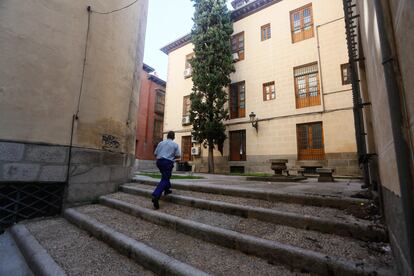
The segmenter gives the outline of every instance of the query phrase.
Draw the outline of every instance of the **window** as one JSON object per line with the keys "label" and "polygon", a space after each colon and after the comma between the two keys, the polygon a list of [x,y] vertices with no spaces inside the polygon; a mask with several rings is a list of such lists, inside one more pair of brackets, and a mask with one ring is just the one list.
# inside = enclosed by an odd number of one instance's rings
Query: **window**
{"label": "window", "polygon": [[245,161],[246,159],[246,131],[244,130],[240,130],[238,131],[231,131],[229,132],[230,150],[230,161]]}
{"label": "window", "polygon": [[154,121],[153,137],[154,145],[156,145],[160,142],[162,141],[163,135],[163,121],[161,117],[159,118],[155,118]]}
{"label": "window", "polygon": [[165,97],[165,92],[157,89],[156,91],[155,108],[155,112],[158,113],[162,114],[164,113]]}
{"label": "window", "polygon": [[238,34],[232,36],[232,52],[233,54],[237,53],[238,55],[238,59],[236,60],[244,60],[244,32],[242,32]]}
{"label": "window", "polygon": [[181,160],[184,161],[190,161],[192,160],[191,151],[192,144],[191,141],[191,136],[183,136],[181,142],[181,147],[182,155]]}
{"label": "window", "polygon": [[185,65],[185,69],[191,68],[191,66],[190,61],[194,58],[195,54],[194,53],[190,53],[192,54],[186,55]]}
{"label": "window", "polygon": [[230,119],[245,117],[245,82],[238,82],[240,83],[231,84],[230,89],[230,102],[229,100],[230,108]]}
{"label": "window", "polygon": [[190,114],[190,112],[191,102],[189,94],[188,96],[184,96],[183,99],[183,113],[182,115],[183,117],[191,115]]}
{"label": "window", "polygon": [[184,74],[184,78],[188,78],[191,77],[192,73],[192,67],[190,61],[194,58],[195,54],[194,53],[190,53],[192,54],[186,55],[185,66]]}
{"label": "window", "polygon": [[341,71],[342,85],[346,85],[351,83],[350,68],[350,64],[348,63],[346,64],[342,64],[341,67]]}
{"label": "window", "polygon": [[320,105],[319,77],[318,74],[318,66],[316,62],[312,64],[294,68],[294,80],[295,84],[296,104],[296,108],[300,108],[318,105]]}
{"label": "window", "polygon": [[324,148],[323,129],[321,121],[315,123],[301,124],[297,125],[297,133],[298,155],[298,160],[324,160]]}
{"label": "window", "polygon": [[310,38],[314,36],[313,25],[313,20],[312,3],[307,5],[300,8],[290,12],[291,27],[292,37],[292,43],[294,43]]}
{"label": "window", "polygon": [[261,41],[263,41],[271,38],[271,28],[270,24],[271,23],[267,24],[261,27]]}
{"label": "window", "polygon": [[274,81],[272,82],[264,83],[263,86],[263,100],[265,101],[272,100],[276,98],[275,91],[275,85]]}

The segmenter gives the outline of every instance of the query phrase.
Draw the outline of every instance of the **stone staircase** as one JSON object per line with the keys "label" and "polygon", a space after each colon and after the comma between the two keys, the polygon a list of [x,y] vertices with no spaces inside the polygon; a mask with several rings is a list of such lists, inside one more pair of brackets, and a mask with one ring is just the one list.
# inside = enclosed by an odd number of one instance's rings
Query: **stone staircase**
{"label": "stone staircase", "polygon": [[382,225],[357,217],[370,202],[364,199],[285,193],[260,189],[236,187],[198,183],[173,183],[173,194],[162,198],[160,210],[153,210],[150,198],[156,181],[141,180],[136,183],[122,185],[119,192],[101,197],[98,204],[82,206],[65,210],[62,218],[54,218],[24,222],[11,228],[10,232],[13,236],[35,275],[225,275],[397,275],[393,268],[393,262],[387,239],[387,234]]}

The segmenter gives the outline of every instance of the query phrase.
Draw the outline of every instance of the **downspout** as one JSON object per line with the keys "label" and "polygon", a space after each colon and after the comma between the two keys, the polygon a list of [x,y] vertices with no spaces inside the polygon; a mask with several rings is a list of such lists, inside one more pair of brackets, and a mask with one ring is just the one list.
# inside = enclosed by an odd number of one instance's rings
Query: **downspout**
{"label": "downspout", "polygon": [[323,76],[321,60],[320,45],[319,37],[319,33],[318,31],[320,26],[323,26],[321,25],[317,25],[316,28],[316,38],[317,42],[318,58],[318,63],[320,75],[320,86],[321,90],[320,92],[322,103],[322,112],[325,112],[324,92],[323,81]]}
{"label": "downspout", "polygon": [[365,187],[372,189],[370,182],[368,162],[369,162],[370,155],[367,154],[364,127],[362,110],[363,106],[360,90],[358,72],[356,68],[356,64],[359,60],[355,53],[354,53],[357,46],[355,41],[357,25],[353,24],[353,20],[359,16],[353,14],[352,8],[356,5],[352,4],[352,0],[343,0],[343,4],[345,19],[347,42],[349,60],[352,89],[353,103],[353,108],[355,131],[357,148],[359,165],[362,166]]}
{"label": "downspout", "polygon": [[318,63],[320,75],[320,85],[321,89],[320,93],[322,102],[322,112],[325,112],[324,90],[323,81],[323,76],[321,58],[320,44],[319,37],[319,28],[326,25],[330,24],[343,19],[343,17],[336,19],[330,21],[316,26],[316,38],[317,42],[318,58]]}
{"label": "downspout", "polygon": [[377,18],[378,30],[385,78],[391,122],[391,126],[394,143],[394,148],[396,156],[396,162],[398,175],[398,179],[400,184],[402,207],[406,226],[406,242],[409,252],[409,265],[413,270],[414,262],[414,202],[413,177],[411,173],[410,147],[405,139],[406,126],[404,125],[403,112],[401,106],[401,92],[397,79],[395,68],[398,64],[398,60],[396,60],[393,54],[386,26],[386,20],[382,4],[380,0],[374,0],[374,5]]}
{"label": "downspout", "polygon": [[153,87],[153,83],[149,75],[147,78],[149,81],[150,82],[149,87],[147,93],[147,102],[146,119],[145,132],[145,136],[144,143],[145,151],[147,150],[148,134],[149,120],[150,108],[151,92]]}
{"label": "downspout", "polygon": [[79,119],[80,106],[82,97],[85,75],[86,63],[87,59],[88,45],[90,31],[91,19],[91,14],[92,10],[90,5],[86,9],[88,13],[87,22],[87,28],[86,33],[84,50],[82,67],[82,71],[80,85],[75,115],[73,113],[71,125],[70,136],[68,156],[66,176],[65,183],[66,185],[65,192],[66,194],[69,185],[71,170],[72,153],[73,147],[73,142],[75,126],[76,121]]}

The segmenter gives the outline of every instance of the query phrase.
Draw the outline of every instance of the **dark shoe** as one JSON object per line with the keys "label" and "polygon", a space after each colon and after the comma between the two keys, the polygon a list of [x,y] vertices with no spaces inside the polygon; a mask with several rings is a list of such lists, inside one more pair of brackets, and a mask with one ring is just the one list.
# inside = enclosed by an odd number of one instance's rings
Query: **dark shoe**
{"label": "dark shoe", "polygon": [[152,200],[153,205],[155,210],[158,210],[159,208],[159,202],[158,198],[153,197]]}
{"label": "dark shoe", "polygon": [[172,193],[172,191],[170,190],[165,190],[164,192],[164,196],[166,196]]}

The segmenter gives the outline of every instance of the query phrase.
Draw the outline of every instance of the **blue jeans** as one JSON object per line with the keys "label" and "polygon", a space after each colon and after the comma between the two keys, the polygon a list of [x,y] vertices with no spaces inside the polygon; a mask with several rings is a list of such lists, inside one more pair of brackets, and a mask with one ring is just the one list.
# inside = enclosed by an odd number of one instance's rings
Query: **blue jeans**
{"label": "blue jeans", "polygon": [[152,194],[152,196],[158,199],[160,198],[164,190],[169,190],[171,187],[170,179],[172,174],[172,170],[174,166],[174,162],[170,160],[162,158],[156,161],[156,164],[161,173],[161,180]]}

